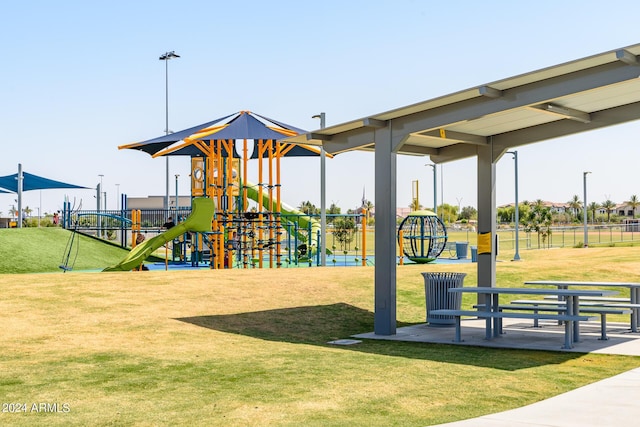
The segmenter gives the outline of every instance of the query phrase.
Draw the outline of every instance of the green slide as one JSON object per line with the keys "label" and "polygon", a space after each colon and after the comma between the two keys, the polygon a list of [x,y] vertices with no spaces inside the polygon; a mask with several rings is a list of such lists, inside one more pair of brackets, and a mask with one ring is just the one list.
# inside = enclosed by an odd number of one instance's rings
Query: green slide
{"label": "green slide", "polygon": [[208,198],[194,198],[192,204],[192,214],[182,222],[162,233],[150,239],[143,242],[130,251],[128,255],[118,264],[104,269],[103,272],[116,271],[129,271],[137,267],[156,250],[175,238],[186,232],[208,232],[212,231],[212,218],[214,214],[214,207],[213,200]]}

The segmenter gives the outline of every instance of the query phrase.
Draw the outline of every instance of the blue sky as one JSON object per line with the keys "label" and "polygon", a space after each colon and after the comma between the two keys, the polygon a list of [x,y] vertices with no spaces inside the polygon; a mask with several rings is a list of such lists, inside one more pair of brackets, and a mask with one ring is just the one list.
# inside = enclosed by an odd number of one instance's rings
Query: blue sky
{"label": "blue sky", "polygon": [[[636,29],[640,4],[636,1],[549,1],[527,2],[487,1],[330,1],[318,2],[284,1],[135,1],[88,2],[62,1],[1,2],[0,7],[0,37],[3,43],[0,71],[0,117],[3,137],[0,176],[15,173],[19,162],[27,172],[94,188],[102,176],[108,207],[115,208],[117,191],[133,196],[165,194],[165,161],[134,150],[118,150],[117,146],[162,135],[165,127],[165,64],[157,57],[173,49],[182,57],[169,63],[169,128],[176,131],[245,109],[310,131],[319,127],[319,121],[310,117],[324,111],[329,126],[549,66],[640,42]],[[582,198],[582,172],[589,169],[589,202],[610,199],[619,203],[640,192],[637,176],[639,122],[519,148],[520,200],[568,201],[576,193]],[[367,198],[374,199],[373,154],[347,153],[327,161],[327,200],[347,209],[358,206],[365,188]],[[282,180],[283,200],[294,207],[308,199],[319,206],[319,159],[285,159]],[[443,199],[448,204],[476,205],[475,158],[443,165]],[[411,182],[419,179],[421,204],[432,205],[432,174],[428,157],[400,157],[398,161],[398,207],[411,203]],[[26,192],[23,204],[47,213],[61,208],[65,193],[88,209],[95,208],[94,190]],[[497,203],[502,204],[513,201],[513,160],[507,155],[498,164]],[[189,192],[189,168],[185,159],[171,159],[172,194],[177,173],[181,195]],[[7,214],[16,196],[0,194],[0,212]]]}

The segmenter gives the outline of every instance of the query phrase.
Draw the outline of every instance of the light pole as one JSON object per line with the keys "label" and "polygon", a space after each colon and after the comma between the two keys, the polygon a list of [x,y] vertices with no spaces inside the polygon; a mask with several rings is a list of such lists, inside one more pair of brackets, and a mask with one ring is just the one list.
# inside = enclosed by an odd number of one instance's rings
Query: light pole
{"label": "light pole", "polygon": [[117,189],[117,200],[116,198],[117,204],[117,210],[120,211],[120,189],[119,191],[120,184],[115,184]]}
{"label": "light pole", "polygon": [[[321,253],[321,265],[326,267],[326,163],[326,153],[323,145],[320,146],[320,176],[321,215],[320,249]],[[311,116],[313,118],[320,118],[320,128],[324,129],[326,124],[325,121],[325,113],[322,112],[318,115]]]}
{"label": "light pole", "polygon": [[428,166],[432,167],[433,171],[433,200],[434,212],[437,217],[437,174],[436,165],[434,164],[427,164],[424,166]]}
{"label": "light pole", "polygon": [[99,174],[100,181],[99,186],[97,190],[97,210],[99,213],[102,209],[102,197],[103,179],[104,175],[103,174]]}
{"label": "light pole", "polygon": [[513,261],[520,261],[519,248],[519,210],[518,187],[518,154],[516,150],[506,152],[513,155],[515,170],[515,216],[514,220],[515,224],[515,252],[514,256]]}
{"label": "light pole", "polygon": [[457,198],[456,196],[456,200],[458,204],[458,210],[457,215],[459,219],[461,212],[461,201],[463,200],[462,196],[461,198]]}
{"label": "light pole", "polygon": [[444,193],[443,180],[444,182],[443,171],[443,164],[441,164],[440,173],[441,179],[440,183],[441,191],[440,195],[441,201],[442,206],[443,206],[441,214],[441,219],[443,222],[444,224],[444,199],[443,197]]}
{"label": "light pole", "polygon": [[[168,109],[168,64],[169,60],[176,58],[181,58],[174,51],[170,51],[165,53],[159,57],[159,60],[165,61],[165,134],[167,135],[170,133],[168,121],[169,114]],[[170,185],[169,176],[169,157],[165,155],[166,163],[166,191],[164,203],[164,209],[169,209],[169,189]]]}
{"label": "light pole", "polygon": [[592,173],[589,171],[585,171],[583,174],[583,181],[584,201],[583,206],[584,228],[584,248],[588,248],[588,236],[587,213],[587,174]]}
{"label": "light pole", "polygon": [[103,174],[99,174],[100,182],[97,187],[97,192],[96,196],[97,204],[97,214],[98,212],[97,218],[98,236],[102,237],[102,218],[100,214],[100,213],[102,209],[102,197],[103,179],[104,175]]}
{"label": "light pole", "polygon": [[178,188],[179,190],[178,183],[178,179],[180,175],[179,174],[175,174],[175,204],[176,214],[175,218],[177,221],[179,203],[178,201],[179,193]]}

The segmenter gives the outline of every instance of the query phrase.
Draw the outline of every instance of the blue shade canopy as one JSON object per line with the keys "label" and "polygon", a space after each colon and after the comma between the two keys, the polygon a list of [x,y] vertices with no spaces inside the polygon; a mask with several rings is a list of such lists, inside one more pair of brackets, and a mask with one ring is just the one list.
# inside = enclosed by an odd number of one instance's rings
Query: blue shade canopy
{"label": "blue shade canopy", "polygon": [[2,189],[0,189],[0,193],[11,193],[8,191],[6,191]]}
{"label": "blue shade canopy", "polygon": [[[165,156],[196,156],[209,155],[217,150],[217,141],[252,140],[256,142],[262,140],[272,143],[307,131],[248,111],[241,111],[231,115],[196,126],[168,135],[137,143],[120,146],[119,149],[136,149],[147,152],[154,157]],[[320,152],[316,147],[286,144],[284,142],[282,151],[284,156],[318,156]],[[258,158],[257,144],[254,145],[250,158]],[[234,148],[231,154],[236,158],[241,157],[238,152],[239,148],[233,144]],[[222,150],[221,156],[227,157],[227,150]]]}
{"label": "blue shade canopy", "polygon": [[[50,189],[87,189],[87,187],[76,185],[54,180],[23,172],[23,191]],[[0,187],[16,193],[18,192],[18,173],[0,177]]]}

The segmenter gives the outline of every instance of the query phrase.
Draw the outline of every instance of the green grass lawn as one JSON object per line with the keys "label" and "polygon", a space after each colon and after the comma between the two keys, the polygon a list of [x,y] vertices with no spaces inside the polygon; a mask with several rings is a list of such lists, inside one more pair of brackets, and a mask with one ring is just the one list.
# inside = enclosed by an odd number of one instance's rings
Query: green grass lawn
{"label": "green grass lawn", "polygon": [[[331,346],[327,341],[373,330],[373,267],[333,268],[221,270],[96,273],[0,274],[0,320],[4,324],[0,345],[0,394],[4,403],[24,403],[25,412],[0,414],[0,425],[39,426],[133,425],[138,426],[321,425],[425,426],[483,415],[526,405],[640,366],[640,357],[496,349],[365,340],[361,344],[345,347]],[[498,262],[497,275],[500,286],[518,286],[525,280],[569,278],[638,281],[640,248],[613,248],[530,250],[521,262]],[[424,322],[425,313],[422,271],[459,271],[468,273],[464,284],[475,285],[475,263],[451,265],[411,265],[398,267],[398,326]]]}

